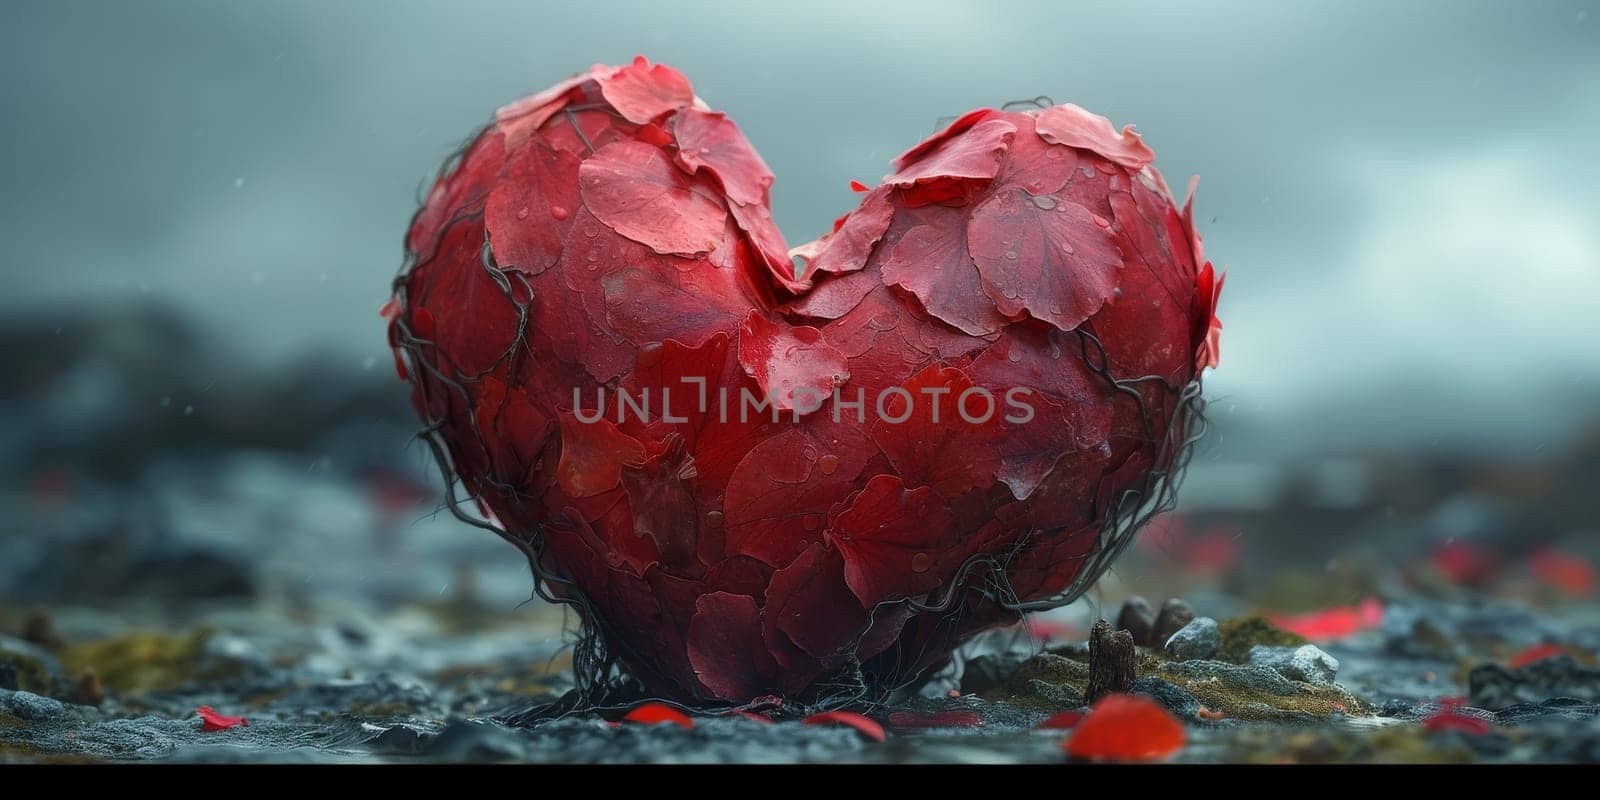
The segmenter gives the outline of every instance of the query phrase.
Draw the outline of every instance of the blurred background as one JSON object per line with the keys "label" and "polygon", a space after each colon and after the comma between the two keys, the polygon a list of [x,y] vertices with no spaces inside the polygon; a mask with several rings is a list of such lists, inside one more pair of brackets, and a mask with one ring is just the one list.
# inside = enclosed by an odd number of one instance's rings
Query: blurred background
{"label": "blurred background", "polygon": [[[589,3],[239,0],[8,0],[0,10],[0,241],[0,342],[0,629],[17,641],[118,642],[132,629],[228,631],[207,653],[318,652],[294,664],[316,674],[417,663],[420,641],[452,641],[458,661],[553,654],[560,618],[529,605],[526,570],[512,549],[441,514],[402,385],[395,380],[378,311],[401,259],[400,237],[427,175],[498,106],[597,62],[622,63],[639,52],[682,69],[710,104],[733,115],[776,173],[774,210],[792,245],[813,237],[855,201],[847,181],[875,182],[891,158],[949,114],[1043,94],[1139,126],[1173,186],[1202,175],[1197,204],[1208,255],[1228,270],[1221,366],[1207,381],[1213,430],[1191,469],[1179,512],[1158,523],[1083,610],[1050,618],[1063,627],[1126,594],[1185,595],[1213,616],[1259,608],[1283,615],[1353,608],[1358,625],[1376,604],[1401,592],[1494,591],[1545,603],[1592,598],[1600,506],[1600,5],[1588,0],[1512,4],[1493,0],[1157,2]],[[66,669],[113,660],[66,649]],[[272,620],[313,622],[295,634]]]}

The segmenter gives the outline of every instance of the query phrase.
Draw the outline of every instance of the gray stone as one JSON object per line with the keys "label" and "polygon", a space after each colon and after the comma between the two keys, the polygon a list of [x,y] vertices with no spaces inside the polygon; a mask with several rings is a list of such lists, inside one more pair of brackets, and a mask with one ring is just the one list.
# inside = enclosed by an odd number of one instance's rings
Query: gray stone
{"label": "gray stone", "polygon": [[1331,684],[1335,679],[1339,665],[1337,660],[1313,644],[1295,647],[1258,645],[1251,648],[1249,655],[1249,664],[1269,668],[1290,679],[1315,684]]}
{"label": "gray stone", "polygon": [[1184,688],[1152,676],[1147,676],[1136,679],[1130,689],[1130,693],[1144,695],[1156,701],[1181,718],[1188,720],[1193,720],[1201,705],[1197,698]]}
{"label": "gray stone", "polygon": [[66,714],[66,706],[59,701],[24,691],[7,692],[0,694],[0,710],[17,718],[33,721],[42,721],[56,718]]}
{"label": "gray stone", "polygon": [[1543,659],[1516,669],[1508,669],[1496,664],[1482,664],[1472,669],[1468,675],[1469,693],[1473,706],[1493,710],[1505,709],[1518,704],[1536,704],[1559,698],[1567,698],[1588,703],[1600,703],[1600,668],[1584,667],[1569,655]]}
{"label": "gray stone", "polygon": [[1216,620],[1209,617],[1197,617],[1173,634],[1165,643],[1165,653],[1171,658],[1180,661],[1212,659],[1221,645],[1220,629]]}

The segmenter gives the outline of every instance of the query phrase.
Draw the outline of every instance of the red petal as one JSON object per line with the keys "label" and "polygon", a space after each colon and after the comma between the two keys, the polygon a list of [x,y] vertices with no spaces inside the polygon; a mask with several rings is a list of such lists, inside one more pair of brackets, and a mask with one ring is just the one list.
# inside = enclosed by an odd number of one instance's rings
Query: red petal
{"label": "red petal", "polygon": [[660,703],[646,703],[631,710],[623,717],[623,721],[632,723],[643,724],[671,723],[685,729],[694,729],[694,724],[691,718],[677,709]]}
{"label": "red petal", "polygon": [[[922,370],[901,386],[905,394],[884,392],[883,413],[872,407],[871,435],[909,487],[930,486],[945,497],[953,497],[975,488],[984,488],[995,482],[1000,465],[999,445],[1004,437],[1001,417],[1006,413],[1003,398],[975,385],[962,370],[942,367],[935,363]],[[970,422],[960,414],[963,407],[976,422]],[[984,398],[984,391],[994,400],[991,406]]]}
{"label": "red petal", "polygon": [[803,724],[810,725],[839,725],[851,727],[863,736],[875,742],[883,742],[886,738],[886,733],[880,724],[865,716],[851,712],[839,711],[831,711],[813,715],[802,719]]}
{"label": "red petal", "polygon": [[1556,587],[1571,597],[1580,598],[1589,597],[1595,593],[1598,580],[1595,567],[1583,556],[1559,551],[1546,547],[1534,553],[1529,559],[1529,567],[1534,576],[1540,583]]}
{"label": "red petal", "polygon": [[509,157],[506,170],[489,195],[485,213],[486,225],[497,265],[536,275],[554,265],[560,258],[580,200],[578,184],[579,159],[573,154],[552,149],[541,137],[533,136]]}
{"label": "red petal", "polygon": [[1359,632],[1377,627],[1382,622],[1383,608],[1379,600],[1369,599],[1354,607],[1336,607],[1294,616],[1269,616],[1273,623],[1284,629],[1315,641],[1325,641],[1346,638]]}
{"label": "red petal", "polygon": [[1122,261],[1110,223],[1080,205],[1048,195],[1034,197],[1018,189],[990,196],[974,211],[968,227],[970,252],[982,278],[984,292],[994,301],[1001,314],[1012,317],[1024,312],[1069,332],[1095,313],[1113,296]]}
{"label": "red petal", "polygon": [[[858,270],[865,266],[876,244],[888,229],[895,210],[887,190],[880,190],[867,196],[858,209],[847,216],[835,231],[816,243],[817,247],[806,268],[805,278],[819,273],[846,273]],[[796,248],[796,254],[805,255],[805,248]]]}
{"label": "red petal", "polygon": [[495,474],[502,484],[521,484],[542,453],[556,422],[519,389],[511,389],[495,376],[484,376],[474,416],[483,439],[489,449]]}
{"label": "red petal", "polygon": [[1072,180],[1079,164],[1079,151],[1070,147],[1049,144],[1036,135],[1035,120],[1031,115],[1018,113],[1006,115],[1018,128],[1002,169],[993,184],[994,190],[1020,188],[1033,195],[1059,193]]}
{"label": "red petal", "polygon": [[850,376],[845,356],[824,339],[821,331],[813,327],[774,322],[759,312],[752,311],[745,318],[739,329],[739,361],[749,375],[756,380],[768,397],[781,411],[799,410],[803,413],[818,410],[831,395],[835,387],[843,385]]}
{"label": "red petal", "polygon": [[1083,712],[1075,710],[1067,710],[1055,714],[1040,723],[1037,727],[1041,729],[1059,730],[1070,729],[1078,725],[1086,717]]}
{"label": "red petal", "polygon": [[646,457],[644,446],[637,440],[620,432],[612,422],[603,418],[590,422],[579,421],[575,414],[563,412],[559,418],[562,448],[557,470],[559,485],[569,496],[579,498],[597,495],[619,485],[623,466],[642,467]]}
{"label": "red petal", "polygon": [[507,144],[513,148],[520,145],[526,136],[542,127],[549,118],[567,106],[570,99],[577,93],[572,90],[614,69],[603,65],[596,65],[586,72],[573,75],[534,95],[517,100],[498,109],[496,113],[496,120],[500,128],[506,132]]}
{"label": "red petal", "polygon": [[714,591],[695,600],[695,611],[686,638],[688,659],[697,677],[716,697],[726,699],[745,699],[760,693],[766,686],[764,677],[776,668],[762,638],[761,614],[754,597]]}
{"label": "red petal", "polygon": [[690,174],[703,168],[716,177],[731,201],[740,204],[765,204],[774,177],[765,163],[737,126],[722,113],[687,108],[672,118],[672,129],[678,145],[677,162]]}
{"label": "red petal", "polygon": [[630,140],[610,143],[583,161],[578,171],[582,198],[589,211],[613,230],[660,253],[690,255],[709,252],[722,240],[727,211],[713,189],[697,182],[674,165],[662,150],[644,143]]}
{"label": "red petal", "polygon": [[1000,161],[1016,132],[1016,125],[1002,119],[987,119],[966,130],[938,142],[931,148],[897,167],[897,171],[884,179],[887,185],[903,188],[942,178],[977,180],[992,179],[1000,170]]}
{"label": "red petal", "polygon": [[849,181],[849,186],[852,191],[858,193],[864,193],[870,191],[869,187],[856,180]]}
{"label": "red petal", "polygon": [[1451,582],[1464,585],[1483,585],[1501,569],[1502,559],[1498,554],[1467,541],[1451,540],[1437,547],[1430,556],[1431,563]]}
{"label": "red petal", "polygon": [[888,727],[898,729],[963,728],[977,727],[983,724],[982,715],[972,711],[951,711],[924,713],[905,711],[896,711],[888,715]]}
{"label": "red petal", "polygon": [[[839,662],[841,653],[855,644],[868,618],[842,577],[842,562],[837,552],[815,542],[787,566],[774,572],[766,597],[764,623],[769,644],[785,668],[798,673],[795,678],[811,679],[799,670],[809,667],[816,673]],[[795,663],[793,654],[785,655],[780,651],[785,642],[800,651],[799,655],[816,660],[809,663]]]}
{"label": "red petal", "polygon": [[632,514],[631,534],[638,537],[647,537],[655,543],[662,559],[671,567],[690,570],[697,566],[698,516],[691,483],[697,476],[697,465],[687,452],[682,435],[670,434],[664,449],[641,469],[623,469],[621,478]]}
{"label": "red petal", "polygon": [[637,56],[633,62],[608,74],[601,74],[597,79],[603,96],[626,120],[642,125],[670,111],[690,107],[694,102],[693,88],[685,76],[671,67],[660,64],[653,65],[642,56]]}
{"label": "red petal", "polygon": [[999,117],[1002,113],[986,107],[969,111],[958,118],[945,128],[926,138],[894,159],[891,165],[897,170],[903,169],[908,165],[920,159],[929,152],[943,144],[948,140],[970,129],[979,122],[992,117]]}
{"label": "red petal", "polygon": [[956,543],[957,534],[951,517],[937,493],[925,486],[908,491],[898,476],[878,475],[869,480],[847,509],[835,519],[826,536],[844,558],[844,581],[866,609],[883,601],[918,596],[942,585],[949,571],[959,566],[942,558]]}
{"label": "red petal", "polygon": [[714,335],[731,331],[751,306],[751,301],[740,290],[729,271],[708,268],[703,264],[688,269],[666,268],[629,268],[607,276],[602,280],[606,321],[614,332],[629,341],[642,344],[670,338],[690,346],[699,346]]}
{"label": "red petal", "polygon": [[835,424],[825,412],[812,418],[804,427],[787,429],[751,447],[739,461],[728,483],[725,503],[728,553],[748,555],[775,567],[784,566],[809,545],[822,541],[827,512],[833,504],[845,500],[856,485],[855,480],[873,450],[863,430],[851,423]]}
{"label": "red petal", "polygon": [[971,335],[982,336],[998,332],[1009,321],[996,310],[995,303],[983,293],[981,276],[968,251],[966,217],[960,210],[934,206],[920,211],[920,217],[928,221],[909,230],[888,251],[882,262],[883,282],[900,285],[915,295],[929,314]]}
{"label": "red petal", "polygon": [[1130,124],[1118,133],[1108,118],[1093,114],[1073,104],[1061,104],[1037,112],[1035,125],[1039,136],[1047,142],[1089,150],[1132,171],[1138,171],[1153,161],[1155,156],[1152,150],[1144,143]]}
{"label": "red petal", "polygon": [[1464,707],[1464,702],[1455,698],[1442,698],[1440,702],[1440,708],[1422,720],[1423,729],[1429,732],[1452,732],[1475,736],[1488,734],[1493,728],[1486,719],[1460,712],[1460,708]]}
{"label": "red petal", "polygon": [[782,288],[791,293],[804,290],[805,284],[797,278],[795,266],[789,254],[785,239],[772,218],[770,210],[765,204],[735,204],[730,205],[730,210],[739,228],[749,236],[756,255],[766,274]]}
{"label": "red petal", "polygon": [[1185,744],[1185,734],[1182,724],[1160,705],[1142,697],[1126,695],[1109,695],[1096,703],[1063,744],[1063,749],[1072,757],[1101,761],[1148,761],[1164,759],[1178,752]]}
{"label": "red petal", "polygon": [[216,732],[242,726],[249,726],[248,720],[240,716],[229,716],[218,713],[209,705],[199,707],[196,712],[202,720],[202,732]]}
{"label": "red petal", "polygon": [[1551,644],[1541,644],[1524,649],[1513,657],[1509,662],[1510,668],[1519,668],[1550,658],[1568,654],[1567,649],[1559,645]]}
{"label": "red petal", "polygon": [[1196,299],[1197,303],[1195,318],[1202,327],[1195,357],[1195,371],[1209,367],[1214,368],[1218,365],[1220,335],[1223,325],[1215,314],[1226,275],[1214,276],[1212,264],[1207,261],[1197,277]]}
{"label": "red petal", "polygon": [[882,286],[881,272],[874,267],[837,276],[821,275],[817,284],[802,296],[787,306],[779,310],[783,313],[825,319],[837,319],[849,313],[873,290]]}
{"label": "red petal", "polygon": [[426,290],[407,294],[412,306],[412,331],[418,338],[435,343],[442,368],[468,375],[484,374],[505,357],[515,339],[520,318],[512,299],[484,266],[482,256],[484,230],[481,217],[470,217],[455,221],[445,231],[436,257],[419,265],[411,274],[412,287],[426,284]]}

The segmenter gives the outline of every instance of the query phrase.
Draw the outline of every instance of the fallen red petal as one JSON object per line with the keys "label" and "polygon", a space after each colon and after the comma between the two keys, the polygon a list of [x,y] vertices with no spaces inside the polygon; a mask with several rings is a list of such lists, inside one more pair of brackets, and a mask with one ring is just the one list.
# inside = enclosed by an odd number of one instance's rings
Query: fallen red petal
{"label": "fallen red petal", "polygon": [[1062,746],[1072,757],[1100,761],[1153,761],[1169,757],[1183,748],[1185,741],[1183,725],[1163,707],[1153,701],[1137,696],[1113,694],[1098,701]]}
{"label": "fallen red petal", "polygon": [[886,738],[884,727],[872,719],[856,713],[841,711],[831,711],[817,714],[805,718],[801,721],[807,725],[840,725],[852,728],[866,738],[875,742],[883,742]]}
{"label": "fallen red petal", "polygon": [[1514,656],[1507,664],[1512,668],[1519,668],[1550,658],[1568,654],[1568,650],[1560,645],[1546,643],[1533,646],[1523,650]]}
{"label": "fallen red petal", "polygon": [[1480,586],[1499,572],[1502,560],[1498,554],[1468,541],[1453,540],[1436,547],[1430,555],[1431,564],[1451,582],[1466,586]]}
{"label": "fallen red petal", "polygon": [[1328,641],[1342,639],[1376,627],[1383,621],[1383,607],[1380,601],[1370,598],[1355,607],[1336,607],[1299,615],[1269,615],[1269,619],[1279,627],[1314,641]]}
{"label": "fallen red petal", "polygon": [[250,725],[245,717],[224,715],[217,712],[209,705],[198,707],[197,712],[202,720],[202,732],[214,732],[226,730],[237,727]]}
{"label": "fallen red petal", "polygon": [[661,703],[648,703],[630,710],[622,719],[626,722],[640,724],[647,724],[670,723],[684,729],[694,729],[694,723],[691,718],[679,710]]}
{"label": "fallen red petal", "polygon": [[1465,702],[1462,698],[1442,698],[1439,702],[1440,708],[1422,720],[1423,729],[1430,732],[1455,732],[1475,736],[1487,734],[1493,729],[1487,720],[1461,712]]}
{"label": "fallen red petal", "polygon": [[1580,555],[1559,551],[1546,547],[1535,552],[1529,559],[1529,569],[1540,583],[1556,587],[1564,593],[1575,598],[1585,598],[1593,595],[1600,580],[1595,567],[1588,559]]}
{"label": "fallen red petal", "polygon": [[981,715],[972,711],[951,711],[926,713],[906,711],[895,711],[888,716],[888,727],[899,729],[919,729],[965,727],[976,727],[984,724]]}

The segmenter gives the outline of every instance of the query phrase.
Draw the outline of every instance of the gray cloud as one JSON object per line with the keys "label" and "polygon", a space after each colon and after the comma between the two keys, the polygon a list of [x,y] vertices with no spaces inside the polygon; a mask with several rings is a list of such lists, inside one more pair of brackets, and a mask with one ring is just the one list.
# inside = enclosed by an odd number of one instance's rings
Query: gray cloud
{"label": "gray cloud", "polygon": [[1043,93],[1140,125],[1174,184],[1201,173],[1200,213],[1210,253],[1230,269],[1222,366],[1212,387],[1251,414],[1298,430],[1309,414],[1331,422],[1289,444],[1442,437],[1481,439],[1486,428],[1522,442],[1553,439],[1593,409],[1600,373],[1593,308],[1600,299],[1600,166],[1592,143],[1600,129],[1600,24],[1594,2],[1347,2],[727,3],[315,2],[12,2],[0,11],[0,89],[6,286],[1,308],[50,301],[92,304],[166,298],[270,361],[316,346],[358,364],[383,350],[377,310],[399,258],[399,237],[422,178],[495,107],[597,61],[617,63],[641,52],[684,69],[710,103],[733,114],[778,174],[774,209],[792,243],[811,237],[854,201],[845,182],[878,178],[889,159],[950,113]]}

